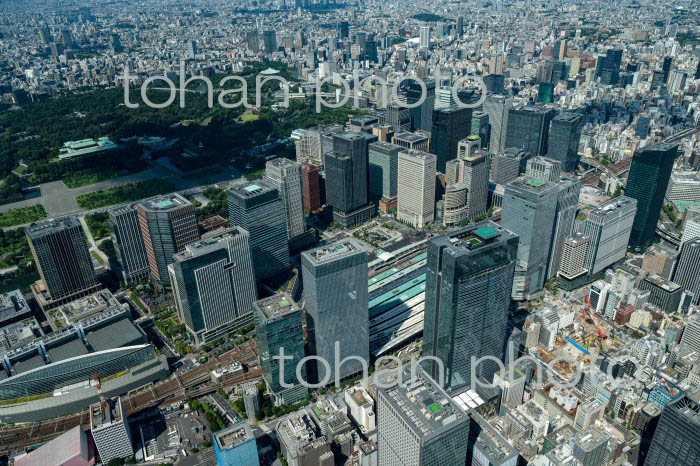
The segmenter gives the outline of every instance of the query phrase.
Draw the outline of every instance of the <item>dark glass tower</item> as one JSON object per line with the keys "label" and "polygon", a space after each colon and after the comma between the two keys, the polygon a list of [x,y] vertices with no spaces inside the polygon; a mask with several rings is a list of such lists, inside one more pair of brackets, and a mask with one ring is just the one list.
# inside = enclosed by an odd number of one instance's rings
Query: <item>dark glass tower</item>
{"label": "dark glass tower", "polygon": [[430,152],[437,155],[437,171],[445,173],[446,162],[457,158],[458,150],[458,142],[471,134],[471,108],[463,108],[455,105],[445,108],[434,110],[433,115],[431,138]]}
{"label": "dark glass tower", "polygon": [[700,464],[700,418],[700,391],[690,395],[685,395],[676,400],[665,405],[652,440],[647,458],[644,462],[645,466],[665,466],[669,465],[682,466],[694,466]]}
{"label": "dark glass tower", "polygon": [[[409,110],[412,121],[413,130],[417,130],[432,131],[432,117],[434,109],[435,99],[435,82],[431,79],[425,79],[424,83],[426,87],[425,99],[422,104]],[[408,104],[414,104],[419,101],[422,95],[422,88],[414,81],[410,81],[406,90],[406,98]]]}
{"label": "dark glass tower", "polygon": [[538,107],[526,106],[527,107],[511,108],[508,114],[508,123],[506,132],[505,147],[523,149],[534,156],[547,154],[547,147],[550,122],[554,116],[554,110],[542,107]]}
{"label": "dark glass tower", "polygon": [[659,217],[677,153],[678,145],[667,143],[644,146],[635,152],[630,169],[625,195],[637,200],[637,211],[631,233],[629,245],[636,249],[642,249],[648,247],[653,241],[655,234],[655,230]]}
{"label": "dark glass tower", "polygon": [[[471,386],[471,357],[491,356],[501,358],[507,335],[507,317],[511,304],[511,293],[519,238],[487,220],[446,235],[430,239],[428,246],[428,260],[426,272],[426,294],[424,340],[424,355],[438,358],[442,363],[445,373],[445,387],[452,390]],[[492,360],[480,364],[476,371],[477,377],[490,381],[498,368]],[[434,379],[439,378],[439,365],[431,360],[425,368]]]}
{"label": "dark glass tower", "polygon": [[583,122],[582,115],[566,112],[559,115],[552,119],[549,132],[548,153],[548,158],[562,162],[562,169],[567,172],[574,172],[576,169],[580,160],[578,150]]}
{"label": "dark glass tower", "polygon": [[286,211],[284,202],[280,198],[277,188],[262,179],[254,182],[245,182],[234,185],[227,192],[228,206],[231,225],[240,226],[250,233],[250,244],[252,252],[256,280],[260,281],[285,271],[290,267],[290,260],[287,239]]}
{"label": "dark glass tower", "polygon": [[[258,357],[268,389],[272,392],[278,404],[292,405],[304,400],[309,390],[297,383],[296,369],[299,362],[305,357],[304,336],[302,322],[302,311],[287,293],[281,293],[255,302],[253,306],[255,319]],[[280,349],[284,349],[284,354],[293,358],[283,360],[274,357],[280,354]],[[306,366],[301,366],[300,370],[302,380],[306,381]],[[283,387],[282,382],[295,387]]]}

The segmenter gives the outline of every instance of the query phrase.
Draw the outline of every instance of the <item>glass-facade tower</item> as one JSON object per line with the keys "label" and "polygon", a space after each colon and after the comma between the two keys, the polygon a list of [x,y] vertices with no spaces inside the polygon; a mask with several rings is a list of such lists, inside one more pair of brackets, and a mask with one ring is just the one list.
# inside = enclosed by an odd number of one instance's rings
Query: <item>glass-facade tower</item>
{"label": "glass-facade tower", "polygon": [[[511,293],[519,238],[492,222],[488,221],[475,224],[444,236],[433,238],[428,242],[428,259],[426,273],[426,287],[424,337],[424,356],[432,356],[441,360],[445,373],[445,387],[452,390],[471,386],[471,357],[493,356],[500,359],[505,345],[507,318],[511,303]],[[477,376],[490,382],[498,367],[492,360],[479,364],[476,372]],[[439,365],[432,361],[425,367],[433,379],[439,380]]]}

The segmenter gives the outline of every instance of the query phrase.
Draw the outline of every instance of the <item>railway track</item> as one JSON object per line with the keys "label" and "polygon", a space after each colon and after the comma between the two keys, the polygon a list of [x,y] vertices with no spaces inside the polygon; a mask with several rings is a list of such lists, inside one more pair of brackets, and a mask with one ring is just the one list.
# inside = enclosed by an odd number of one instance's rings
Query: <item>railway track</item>
{"label": "railway track", "polygon": [[[149,408],[181,402],[191,397],[198,397],[215,391],[219,388],[224,388],[261,377],[261,370],[257,367],[251,367],[247,373],[240,376],[230,378],[219,383],[195,388],[199,384],[209,379],[209,375],[213,369],[236,362],[243,362],[255,366],[256,354],[254,342],[252,341],[239,348],[217,357],[213,357],[205,363],[181,375],[174,374],[168,379],[156,385],[148,385],[137,392],[122,397],[122,403],[128,415],[132,415]],[[89,430],[89,412],[85,410],[82,412],[56,419],[32,424],[0,429],[0,453],[9,453],[10,451],[28,447],[49,441],[77,425]]]}

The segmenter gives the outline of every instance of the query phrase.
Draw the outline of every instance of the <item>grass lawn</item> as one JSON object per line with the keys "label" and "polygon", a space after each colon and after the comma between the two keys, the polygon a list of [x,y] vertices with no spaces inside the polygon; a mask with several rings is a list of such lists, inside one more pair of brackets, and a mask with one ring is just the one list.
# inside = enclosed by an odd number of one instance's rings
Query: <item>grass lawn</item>
{"label": "grass lawn", "polygon": [[95,192],[81,195],[76,197],[76,201],[79,206],[84,209],[94,209],[108,206],[137,200],[162,194],[174,192],[176,188],[170,183],[157,179],[128,184]]}
{"label": "grass lawn", "polygon": [[238,120],[244,123],[255,121],[257,121],[260,117],[259,115],[252,113],[246,113],[240,116]]}
{"label": "grass lawn", "polygon": [[112,169],[100,171],[98,170],[91,170],[89,169],[76,172],[73,173],[63,180],[67,188],[72,189],[120,177],[121,175],[119,170]]}
{"label": "grass lawn", "polygon": [[28,169],[27,167],[22,165],[19,165],[13,170],[15,174],[22,175],[26,173]]}
{"label": "grass lawn", "polygon": [[14,209],[8,211],[0,214],[0,226],[2,228],[30,223],[46,218],[47,214],[43,206],[41,205],[34,205],[31,206]]}

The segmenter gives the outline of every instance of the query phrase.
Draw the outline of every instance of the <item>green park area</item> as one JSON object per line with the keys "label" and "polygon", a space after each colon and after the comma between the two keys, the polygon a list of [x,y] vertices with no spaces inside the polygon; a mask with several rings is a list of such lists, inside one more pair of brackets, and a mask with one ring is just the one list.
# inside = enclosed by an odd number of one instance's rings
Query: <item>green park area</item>
{"label": "green park area", "polygon": [[122,203],[124,203],[175,191],[176,189],[172,184],[156,179],[129,184],[81,195],[75,198],[78,206],[84,209],[94,209]]}

